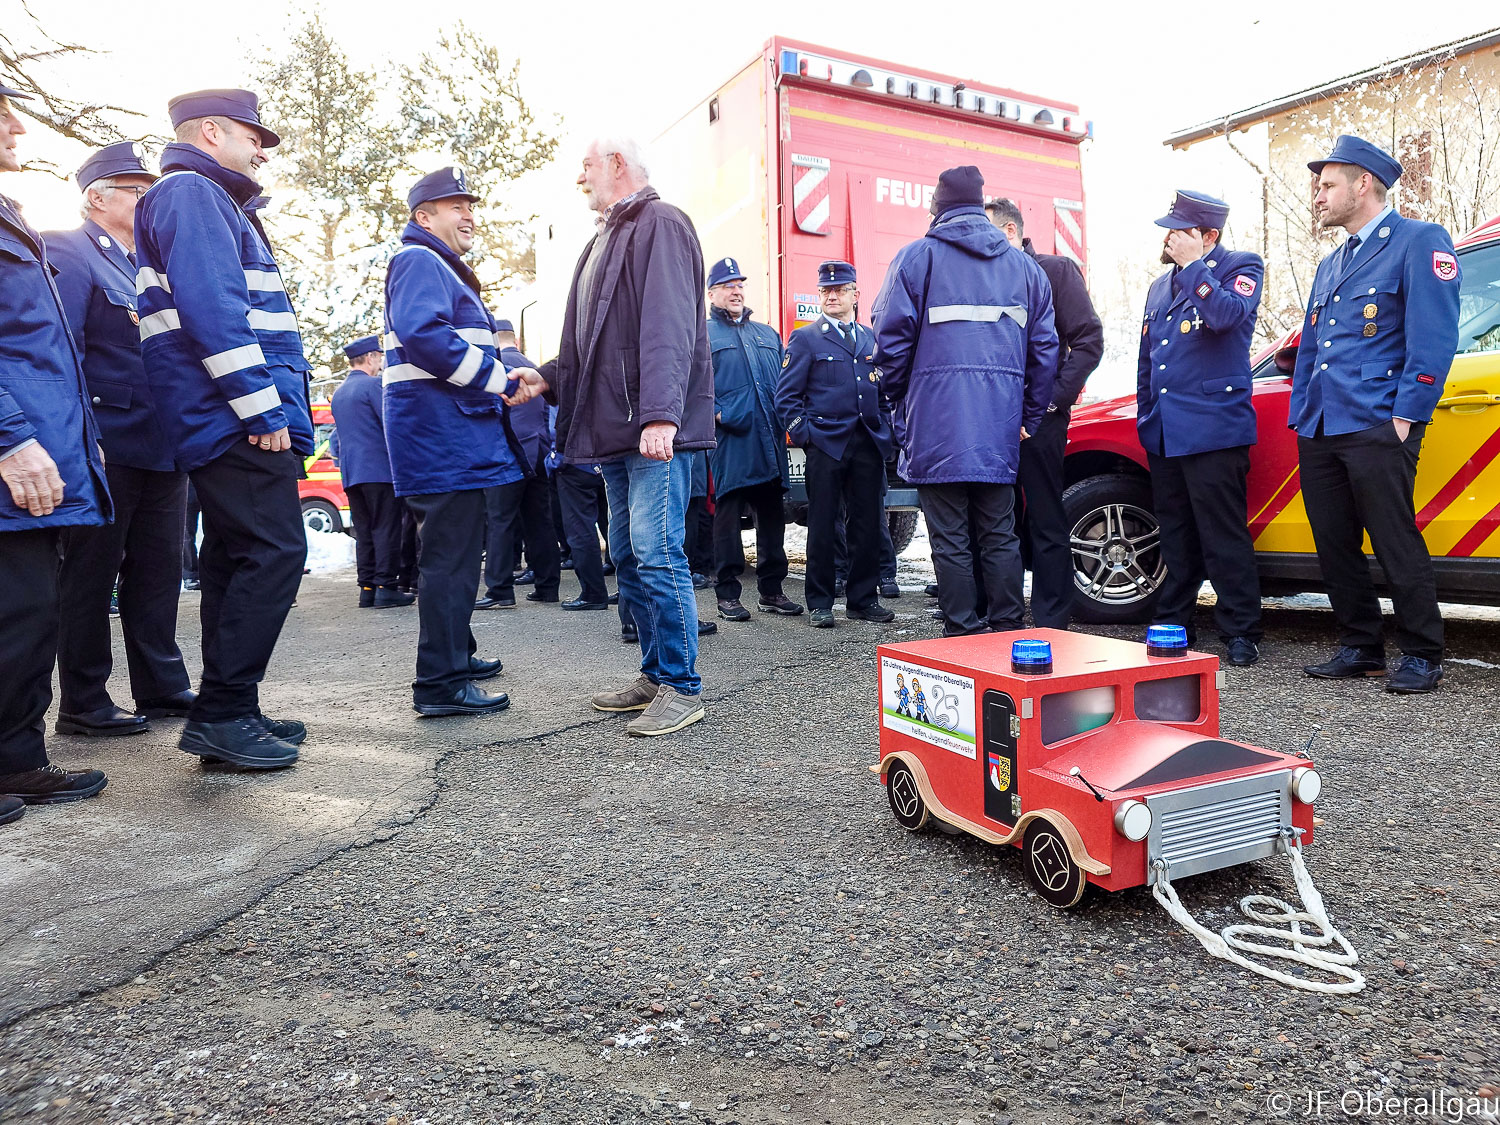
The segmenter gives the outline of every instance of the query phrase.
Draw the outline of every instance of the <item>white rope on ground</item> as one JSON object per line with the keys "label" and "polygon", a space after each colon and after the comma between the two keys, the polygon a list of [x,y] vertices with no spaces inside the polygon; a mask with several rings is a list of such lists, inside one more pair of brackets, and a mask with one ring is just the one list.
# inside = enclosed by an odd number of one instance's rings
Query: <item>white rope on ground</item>
{"label": "white rope on ground", "polygon": [[[1163,867],[1151,891],[1170,916],[1199,939],[1209,953],[1290,987],[1325,994],[1348,994],[1361,991],[1366,984],[1363,975],[1352,967],[1360,956],[1329,919],[1323,901],[1306,867],[1298,840],[1287,848],[1298,892],[1306,909],[1298,910],[1282,899],[1264,895],[1248,895],[1239,902],[1241,911],[1256,924],[1236,923],[1216,933],[1198,923],[1182,904]],[[1243,956],[1243,952],[1300,963],[1313,970],[1344,979],[1337,982],[1325,982],[1287,974]],[[1288,945],[1269,945],[1243,940],[1240,935],[1265,937]],[[1316,932],[1303,931],[1303,924],[1316,927]],[[1342,954],[1331,951],[1334,944],[1342,949]]]}

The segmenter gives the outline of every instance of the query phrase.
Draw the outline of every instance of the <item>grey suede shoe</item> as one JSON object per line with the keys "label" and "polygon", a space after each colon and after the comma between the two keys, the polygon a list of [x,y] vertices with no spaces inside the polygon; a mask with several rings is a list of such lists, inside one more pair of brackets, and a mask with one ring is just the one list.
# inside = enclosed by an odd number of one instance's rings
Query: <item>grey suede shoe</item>
{"label": "grey suede shoe", "polygon": [[634,736],[659,736],[676,732],[703,718],[706,713],[700,695],[684,695],[663,683],[658,689],[655,697],[643,713],[627,725],[627,732]]}
{"label": "grey suede shoe", "polygon": [[597,710],[608,712],[627,712],[647,709],[657,695],[658,686],[649,680],[645,675],[641,675],[635,682],[624,688],[597,693],[592,697],[591,704]]}

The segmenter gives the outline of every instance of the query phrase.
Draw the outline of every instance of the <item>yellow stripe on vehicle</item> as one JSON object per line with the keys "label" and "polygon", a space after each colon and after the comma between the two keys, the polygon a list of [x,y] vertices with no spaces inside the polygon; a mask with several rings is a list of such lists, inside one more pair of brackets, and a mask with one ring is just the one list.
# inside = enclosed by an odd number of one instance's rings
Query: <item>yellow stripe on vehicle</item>
{"label": "yellow stripe on vehicle", "polygon": [[1002,156],[1025,161],[1076,170],[1080,165],[1078,161],[922,131],[894,125],[887,122],[873,122],[793,105],[790,110],[792,116],[866,131]]}

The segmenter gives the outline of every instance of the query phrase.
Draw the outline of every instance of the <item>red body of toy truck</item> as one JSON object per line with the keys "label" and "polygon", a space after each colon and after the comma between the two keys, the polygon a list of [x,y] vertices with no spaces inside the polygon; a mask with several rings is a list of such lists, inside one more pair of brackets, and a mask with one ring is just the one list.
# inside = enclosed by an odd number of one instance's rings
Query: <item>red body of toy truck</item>
{"label": "red body of toy truck", "polygon": [[[1274,855],[1299,834],[1303,846],[1311,842],[1315,801],[1321,782],[1308,759],[1219,738],[1219,691],[1223,681],[1216,657],[1190,652],[1178,657],[1153,657],[1142,644],[1069,632],[1038,630],[880,645],[880,772],[896,822],[915,832],[931,818],[995,844],[1020,845],[1027,877],[1039,894],[1055,907],[1072,907],[1090,883],[1110,891],[1154,883],[1160,869],[1173,879]],[[1019,639],[1047,640],[1052,651],[1051,672],[1033,676],[1012,671],[1012,641]]]}

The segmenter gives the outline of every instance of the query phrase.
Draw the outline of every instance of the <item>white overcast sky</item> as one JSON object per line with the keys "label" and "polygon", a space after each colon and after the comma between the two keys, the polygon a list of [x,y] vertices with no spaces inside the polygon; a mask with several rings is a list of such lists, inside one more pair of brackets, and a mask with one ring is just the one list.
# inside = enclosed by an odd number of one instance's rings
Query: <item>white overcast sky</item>
{"label": "white overcast sky", "polygon": [[[580,207],[573,181],[582,143],[598,131],[629,132],[647,140],[731,75],[774,34],[1078,104],[1096,129],[1083,154],[1091,255],[1096,277],[1119,261],[1151,260],[1160,240],[1151,220],[1162,213],[1174,187],[1187,186],[1225,195],[1233,207],[1258,208],[1254,185],[1219,142],[1174,154],[1160,143],[1171,131],[1497,24],[1495,5],[1467,0],[1373,0],[1362,5],[1265,0],[1250,3],[1136,2],[937,4],[905,0],[836,4],[763,0],[753,3],[690,3],[677,0],[506,2],[468,7],[381,0],[324,0],[320,7],[334,36],[373,74],[414,56],[445,26],[461,17],[522,62],[523,87],[538,118],[561,114],[566,138],[553,165],[522,189],[524,210]],[[276,0],[234,5],[192,0],[77,0],[61,3],[32,4],[55,35],[107,49],[109,54],[57,67],[58,81],[77,94],[147,110],[152,131],[166,132],[165,102],[175,92],[244,82],[249,54],[279,40],[304,19],[307,5]],[[0,178],[0,190],[19,199],[38,228],[77,225],[77,189],[35,172]],[[80,147],[43,137],[38,130],[22,144],[71,171],[85,154]],[[0,18],[12,31],[20,25],[19,0],[0,0]]]}

